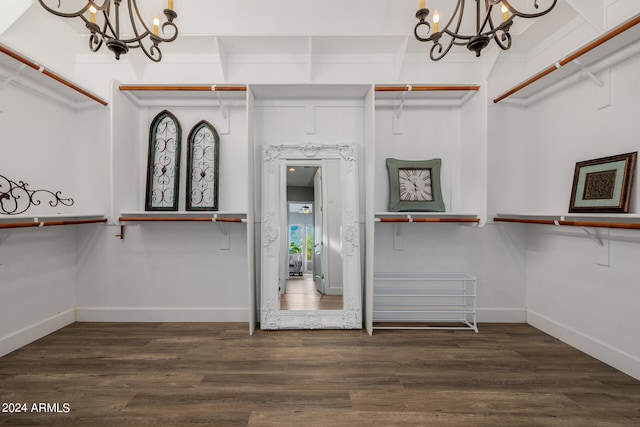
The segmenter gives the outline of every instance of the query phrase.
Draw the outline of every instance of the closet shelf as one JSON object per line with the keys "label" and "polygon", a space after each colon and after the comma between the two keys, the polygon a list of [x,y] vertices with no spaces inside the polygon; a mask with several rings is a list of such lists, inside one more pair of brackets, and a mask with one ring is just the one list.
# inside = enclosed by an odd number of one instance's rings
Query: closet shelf
{"label": "closet shelf", "polygon": [[477,214],[454,213],[448,212],[378,212],[374,214],[375,216],[375,222],[388,223],[410,223],[414,222],[419,223],[479,223],[480,219]]}
{"label": "closet shelf", "polygon": [[[509,97],[513,97],[522,101],[537,94],[541,91],[566,78],[577,73],[581,73],[589,67],[612,55],[626,47],[634,44],[640,40],[640,14],[612,29],[581,48],[568,55],[495,98],[492,102],[497,103]],[[628,56],[638,52],[634,51],[627,54]],[[623,54],[619,60],[625,59]],[[519,97],[513,96],[519,92]],[[578,64],[577,58],[581,58]]]}
{"label": "closet shelf", "polygon": [[26,217],[24,216],[8,218],[0,218],[0,229],[26,228],[35,227],[61,226],[64,225],[76,225],[100,223],[105,223],[109,220],[103,215],[74,215],[70,216],[52,215],[47,216],[34,216]]}
{"label": "closet shelf", "polygon": [[640,215],[636,214],[499,214],[493,219],[494,223],[498,222],[564,226],[570,226],[600,228],[633,229],[640,229]]}
{"label": "closet shelf", "polygon": [[119,91],[161,91],[194,92],[214,92],[218,91],[223,92],[234,92],[232,91],[246,92],[247,89],[245,85],[239,86],[227,86],[217,85],[212,85],[119,85]]}
{"label": "closet shelf", "polygon": [[41,85],[49,91],[66,100],[69,105],[73,107],[80,107],[87,98],[104,106],[108,106],[108,102],[94,94],[70,81],[10,48],[0,43],[0,53],[4,54],[0,59],[0,68],[5,67],[13,74],[6,77],[5,81],[15,81],[15,76],[21,74],[39,85]]}
{"label": "closet shelf", "polygon": [[435,104],[442,105],[457,106],[462,105],[472,96],[480,90],[480,86],[475,84],[463,85],[418,85],[407,84],[403,85],[377,85],[374,87],[375,93],[376,104],[381,105],[389,104],[396,107],[401,106],[406,102],[412,103],[418,105],[424,104],[429,105]]}
{"label": "closet shelf", "polygon": [[378,85],[374,87],[376,92],[429,92],[472,91],[478,91],[481,87],[478,85],[402,85],[386,86]]}
{"label": "closet shelf", "polygon": [[228,105],[231,103],[244,103],[246,100],[247,85],[227,85],[205,84],[194,85],[166,84],[149,84],[145,85],[133,84],[122,84],[117,87],[121,92],[125,93],[139,105],[160,105],[165,106],[174,103],[184,103],[191,106],[196,104],[211,105],[215,104]]}
{"label": "closet shelf", "polygon": [[247,223],[246,213],[224,212],[198,212],[192,211],[188,212],[182,211],[172,211],[170,212],[123,212],[119,218],[119,222],[205,222],[228,222]]}

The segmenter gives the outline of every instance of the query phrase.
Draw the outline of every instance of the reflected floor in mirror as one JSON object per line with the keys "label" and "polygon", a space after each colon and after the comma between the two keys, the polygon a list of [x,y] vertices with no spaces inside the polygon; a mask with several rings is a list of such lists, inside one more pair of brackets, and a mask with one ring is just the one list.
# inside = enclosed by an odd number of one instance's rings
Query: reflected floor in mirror
{"label": "reflected floor in mirror", "polygon": [[324,295],[317,291],[311,275],[305,275],[301,277],[291,277],[287,280],[286,289],[286,294],[280,296],[280,310],[341,310],[343,297],[340,295]]}

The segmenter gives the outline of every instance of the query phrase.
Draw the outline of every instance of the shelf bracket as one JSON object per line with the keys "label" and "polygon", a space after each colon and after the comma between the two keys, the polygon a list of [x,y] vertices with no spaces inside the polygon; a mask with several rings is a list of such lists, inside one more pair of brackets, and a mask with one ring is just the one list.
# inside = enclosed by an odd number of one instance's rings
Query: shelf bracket
{"label": "shelf bracket", "polygon": [[220,238],[220,250],[230,250],[230,236],[229,227],[226,223],[221,221],[217,221],[219,215],[215,214],[211,220],[217,224],[221,233]]}
{"label": "shelf bracket", "polygon": [[604,262],[596,262],[596,265],[607,267],[611,267],[611,260],[610,229],[606,229],[606,239],[601,238],[598,232],[594,232],[585,227],[582,227],[583,230],[591,240],[595,242],[599,246],[603,249],[604,254],[601,256],[605,259]]}
{"label": "shelf bracket", "polygon": [[5,80],[1,83],[0,84],[0,91],[3,91],[2,90],[19,76],[26,67],[26,64],[21,64],[15,71],[7,76]]}
{"label": "shelf bracket", "polygon": [[407,93],[412,91],[412,85],[407,85],[407,90],[402,92],[398,105],[394,107],[393,118],[393,134],[397,135],[402,134],[402,128],[400,118],[401,120],[402,113],[406,99]]}
{"label": "shelf bracket", "polygon": [[597,85],[599,89],[599,93],[600,97],[598,101],[598,110],[611,106],[611,72],[609,68],[601,72],[602,78],[598,77],[590,70],[582,64],[577,59],[573,61],[581,70],[583,74]]}
{"label": "shelf bracket", "polygon": [[574,63],[581,69],[585,76],[589,78],[597,85],[601,88],[605,86],[605,83],[602,81],[578,60],[577,59],[572,62]]}
{"label": "shelf bracket", "polygon": [[125,235],[125,225],[121,224],[120,227],[120,233],[115,235],[115,237],[119,237],[122,241],[124,239]]}
{"label": "shelf bracket", "polygon": [[604,244],[602,240],[598,235],[598,233],[595,233],[591,232],[588,228],[584,227],[583,226],[583,230],[587,235],[592,240],[599,246],[604,246]]}
{"label": "shelf bracket", "polygon": [[402,251],[403,249],[403,237],[401,233],[401,223],[394,223],[393,226],[393,250],[396,251]]}
{"label": "shelf bracket", "polygon": [[2,245],[7,238],[12,234],[11,231],[12,230],[7,230],[7,233],[4,233],[0,234],[0,245]]}
{"label": "shelf bracket", "polygon": [[221,94],[221,92],[216,90],[216,85],[212,85],[211,90],[215,92],[217,97],[222,118],[222,126],[219,126],[219,132],[222,134],[229,134],[230,109],[230,105],[225,102]]}

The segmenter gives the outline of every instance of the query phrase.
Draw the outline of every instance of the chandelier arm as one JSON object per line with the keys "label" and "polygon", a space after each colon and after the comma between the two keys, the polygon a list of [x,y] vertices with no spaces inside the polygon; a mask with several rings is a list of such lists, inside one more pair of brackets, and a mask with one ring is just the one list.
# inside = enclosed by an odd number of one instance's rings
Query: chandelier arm
{"label": "chandelier arm", "polygon": [[[130,38],[126,38],[119,39],[126,44],[130,44],[138,42],[139,43],[147,37],[158,40],[158,43],[163,42],[169,42],[174,41],[177,37],[177,30],[176,25],[172,23],[167,22],[162,25],[163,31],[165,26],[170,26],[176,29],[175,33],[169,38],[164,38],[157,36],[145,31],[145,32]],[[129,47],[136,48],[140,46],[134,45]]]}
{"label": "chandelier arm", "polygon": [[[133,40],[139,40],[153,33],[151,31],[147,26],[144,21],[139,11],[136,1],[133,1],[133,7],[132,4],[132,0],[128,0],[129,17],[131,24],[133,30],[136,37],[133,38]],[[136,16],[137,14],[138,21],[142,26],[145,30],[143,34],[139,36],[138,26],[135,21],[134,12],[134,7]]]}
{"label": "chandelier arm", "polygon": [[[66,18],[83,17],[82,15],[86,13],[92,5],[92,2],[88,1],[86,5],[80,9],[74,12],[62,12],[47,5],[48,0],[37,0],[43,8],[49,12],[55,15]],[[101,11],[108,7],[109,0],[104,0],[102,6],[99,6],[94,3],[93,4],[97,11]],[[58,1],[58,10],[61,5],[59,0]]]}
{"label": "chandelier arm", "polygon": [[[504,5],[513,15],[524,18],[534,18],[542,16],[551,11],[555,6],[558,0],[553,0],[552,4],[547,8],[540,12],[534,13],[528,13],[522,12],[511,5],[510,0],[501,0]],[[537,10],[539,8],[538,4],[538,0],[534,0],[534,6]]]}
{"label": "chandelier arm", "polygon": [[[506,50],[510,49],[512,43],[512,39],[510,34],[508,31],[504,31],[500,37],[498,37],[498,32],[494,33],[493,38],[496,43],[502,50]],[[505,42],[507,43],[502,43]]]}
{"label": "chandelier arm", "polygon": [[488,24],[491,30],[482,35],[493,38],[496,43],[503,50],[507,50],[511,48],[512,39],[509,30],[512,24],[512,17],[506,21],[502,23],[497,27],[494,27],[493,21],[489,20]]}
{"label": "chandelier arm", "polygon": [[[458,34],[453,32],[449,30],[444,30],[440,33],[446,34],[450,36],[455,40],[468,40],[474,37],[476,35],[470,35]],[[466,44],[466,42],[454,42],[455,44],[462,45]]]}
{"label": "chandelier arm", "polygon": [[425,26],[427,29],[427,35],[431,28],[430,23],[424,20],[422,20],[418,22],[414,28],[414,35],[417,40],[423,42],[427,42],[431,40],[432,36],[428,37],[429,38],[424,38],[419,35],[419,31],[418,31],[421,26]]}
{"label": "chandelier arm", "polygon": [[[173,17],[168,16],[168,12],[176,12],[165,10],[164,12],[168,19],[167,21],[163,23],[161,27],[164,35],[165,31],[165,27],[169,27],[173,29],[173,34],[169,37],[162,37],[162,36],[153,34],[149,27],[146,25],[135,0],[128,0],[130,20],[136,37],[128,40],[124,39],[122,40],[126,42],[133,42],[141,40],[148,36],[152,36],[158,39],[158,42],[170,42],[175,40],[178,35],[178,30],[176,25],[172,21]],[[137,25],[135,25],[135,19],[133,15],[134,8],[139,22],[145,30],[144,34],[139,34]],[[133,7],[131,6],[133,1]]]}
{"label": "chandelier arm", "polygon": [[[98,31],[103,38],[118,38],[117,26],[115,29],[110,19],[111,5],[111,1],[105,1],[105,5],[104,9],[100,10],[103,14],[104,19],[104,23],[102,29]],[[82,18],[86,23],[87,21],[83,15]],[[110,37],[108,31],[109,31],[111,35]]]}
{"label": "chandelier arm", "polygon": [[170,42],[176,40],[176,39],[178,35],[178,29],[176,25],[172,22],[166,22],[161,26],[163,34],[166,32],[164,27],[169,27],[173,29],[173,35],[167,38],[162,38],[160,39],[164,42]]}
{"label": "chandelier arm", "polygon": [[103,43],[103,37],[98,33],[93,32],[90,36],[89,39],[89,47],[92,52],[96,52],[99,50]]}
{"label": "chandelier arm", "polygon": [[[508,33],[511,26],[513,22],[513,17],[510,17],[508,20],[501,23],[496,27],[493,22],[493,18],[491,16],[492,9],[495,5],[494,2],[499,2],[503,0],[486,0],[486,4],[487,4],[489,8],[486,13],[485,18],[481,27],[481,31],[477,32],[479,36],[494,37],[496,36],[498,32]],[[487,31],[483,31],[488,24],[489,30]],[[497,37],[495,40],[499,43]]]}
{"label": "chandelier arm", "polygon": [[[444,27],[443,31],[457,39],[464,14],[464,10],[465,0],[459,0],[448,22]],[[455,31],[450,31],[449,28],[453,22],[456,17],[458,18],[456,25]]]}
{"label": "chandelier arm", "polygon": [[485,15],[481,25],[478,29],[477,33],[478,35],[482,34],[486,26],[489,25],[490,29],[491,29],[487,35],[491,34],[492,35],[495,31],[492,20],[491,15],[492,10],[494,6],[489,0],[485,0]]}
{"label": "chandelier arm", "polygon": [[162,58],[162,53],[156,42],[154,40],[154,44],[153,44],[147,49],[143,44],[139,44],[139,46],[146,56],[151,60],[155,62],[160,62]]}
{"label": "chandelier arm", "polygon": [[[439,40],[434,42],[434,44],[430,50],[430,57],[432,61],[437,61],[444,57],[450,50],[455,43],[455,38],[450,40],[450,41],[447,47],[443,50],[443,46]],[[437,54],[436,52],[437,49]]]}

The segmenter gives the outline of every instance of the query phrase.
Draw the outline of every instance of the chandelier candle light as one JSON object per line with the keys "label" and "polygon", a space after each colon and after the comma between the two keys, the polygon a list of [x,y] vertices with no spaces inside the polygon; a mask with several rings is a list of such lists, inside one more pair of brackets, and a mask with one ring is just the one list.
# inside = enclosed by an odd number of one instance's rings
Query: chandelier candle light
{"label": "chandelier candle light", "polygon": [[[429,13],[424,0],[420,0],[420,7],[416,14],[418,21],[414,29],[415,38],[422,42],[433,42],[430,52],[430,57],[434,62],[442,59],[450,50],[453,45],[465,46],[479,57],[483,49],[489,45],[492,38],[502,50],[507,50],[511,47],[512,41],[510,29],[515,17],[526,18],[535,18],[548,14],[555,6],[558,0],[468,0],[476,2],[475,33],[463,34],[461,28],[467,0],[457,0],[457,4],[451,17],[441,31],[439,24],[440,17],[436,9],[434,10],[433,19],[433,32],[429,35],[431,25],[427,20]],[[493,8],[501,4],[502,21],[496,26],[492,14]],[[529,13],[512,5],[527,2],[533,2],[533,10]],[[540,9],[539,3],[550,3],[548,7]]]}
{"label": "chandelier candle light", "polygon": [[[66,18],[81,18],[91,33],[89,40],[89,47],[92,52],[98,51],[104,43],[114,54],[118,61],[121,55],[126,53],[133,48],[140,48],[148,58],[155,62],[159,62],[162,58],[162,53],[159,47],[160,42],[172,42],[178,37],[178,29],[173,21],[178,17],[173,8],[173,0],[168,0],[167,7],[163,12],[167,20],[161,26],[158,16],[154,17],[152,30],[148,27],[141,15],[136,0],[126,0],[128,11],[130,33],[121,33],[120,11],[122,0],[89,0],[78,10],[64,11],[63,0],[38,0],[44,9],[55,15]],[[48,5],[51,3],[58,3],[55,7]],[[158,35],[161,27],[163,36]]]}

